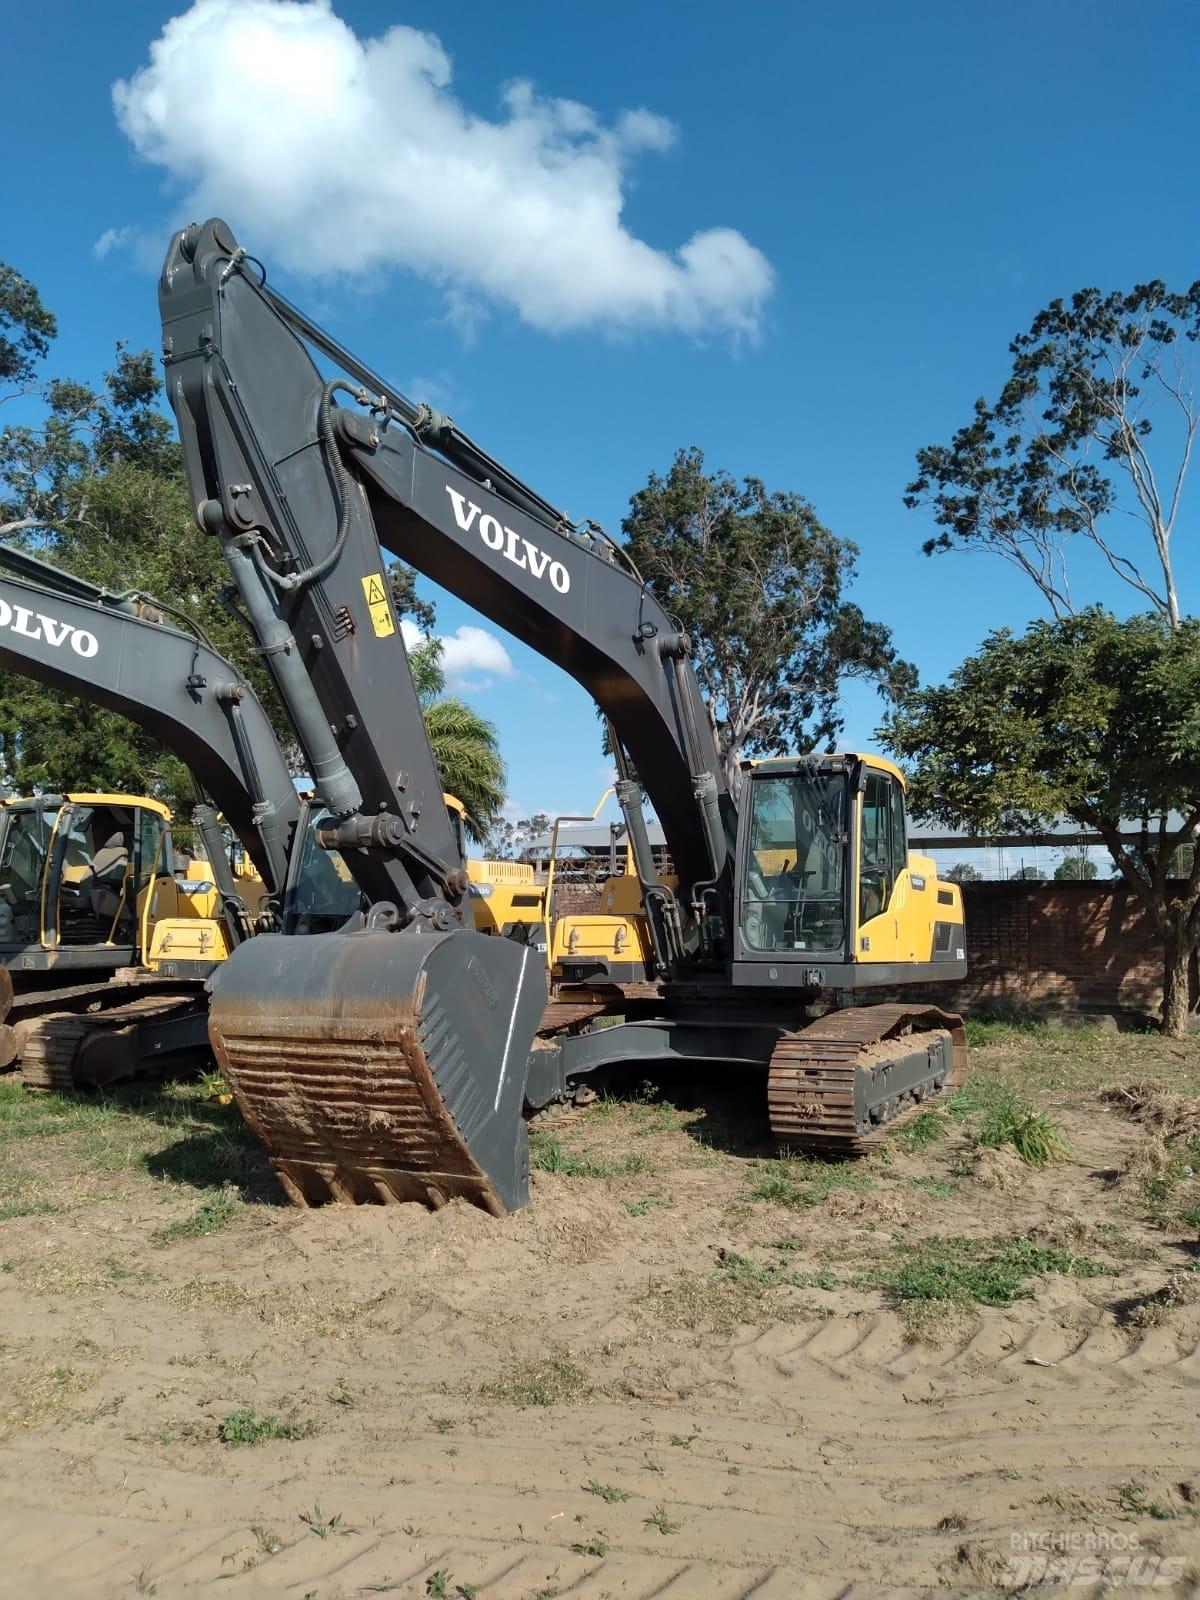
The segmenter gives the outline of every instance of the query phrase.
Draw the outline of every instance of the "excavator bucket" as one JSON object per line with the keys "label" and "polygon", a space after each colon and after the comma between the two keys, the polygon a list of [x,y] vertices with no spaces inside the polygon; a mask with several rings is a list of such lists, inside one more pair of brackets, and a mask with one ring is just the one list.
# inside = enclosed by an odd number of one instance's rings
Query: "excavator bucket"
{"label": "excavator bucket", "polygon": [[528,1057],[545,1001],[544,960],[527,946],[462,930],[441,934],[375,929],[308,936],[261,935],[238,947],[211,978],[209,1030],[216,1057],[247,1123],[263,1142],[289,1199],[297,1204],[421,1202],[435,1208],[461,1196],[498,1215],[522,1207],[528,1200],[528,1143],[522,1115]]}

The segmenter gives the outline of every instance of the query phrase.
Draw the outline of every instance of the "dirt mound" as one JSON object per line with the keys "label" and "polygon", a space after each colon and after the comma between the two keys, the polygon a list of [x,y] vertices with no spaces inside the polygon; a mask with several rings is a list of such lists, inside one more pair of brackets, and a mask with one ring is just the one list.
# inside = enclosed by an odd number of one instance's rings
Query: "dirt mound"
{"label": "dirt mound", "polygon": [[1108,1087],[1100,1091],[1098,1098],[1104,1103],[1128,1116],[1167,1139],[1189,1135],[1200,1130],[1200,1097],[1177,1093],[1152,1080],[1145,1079]]}
{"label": "dirt mound", "polygon": [[976,1153],[971,1175],[973,1181],[984,1188],[1010,1192],[1020,1188],[1028,1176],[1028,1169],[1016,1154],[1003,1148],[983,1148]]}

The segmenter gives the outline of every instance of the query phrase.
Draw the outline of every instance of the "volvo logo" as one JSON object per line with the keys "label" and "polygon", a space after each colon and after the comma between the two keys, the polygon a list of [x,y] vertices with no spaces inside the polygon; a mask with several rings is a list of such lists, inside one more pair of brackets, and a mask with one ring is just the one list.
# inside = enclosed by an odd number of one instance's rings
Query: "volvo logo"
{"label": "volvo logo", "polygon": [[540,580],[548,576],[550,584],[559,594],[566,594],[570,587],[570,575],[565,566],[524,536],[501,524],[495,516],[483,512],[479,506],[447,484],[446,489],[451,499],[457,523],[461,531],[468,532],[475,527],[484,544],[521,569],[527,570]]}
{"label": "volvo logo", "polygon": [[40,612],[34,612],[25,606],[12,604],[0,597],[0,627],[33,641],[45,641],[57,649],[67,644],[80,658],[89,659],[98,655],[99,645],[96,636],[90,632]]}

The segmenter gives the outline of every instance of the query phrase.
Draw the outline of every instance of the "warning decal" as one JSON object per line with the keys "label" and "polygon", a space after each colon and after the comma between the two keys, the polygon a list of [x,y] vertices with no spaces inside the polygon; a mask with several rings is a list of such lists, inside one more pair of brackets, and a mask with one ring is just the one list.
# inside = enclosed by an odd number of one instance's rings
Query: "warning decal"
{"label": "warning decal", "polygon": [[362,578],[362,584],[374,632],[379,637],[388,637],[396,632],[395,626],[384,580],[381,574],[371,574]]}

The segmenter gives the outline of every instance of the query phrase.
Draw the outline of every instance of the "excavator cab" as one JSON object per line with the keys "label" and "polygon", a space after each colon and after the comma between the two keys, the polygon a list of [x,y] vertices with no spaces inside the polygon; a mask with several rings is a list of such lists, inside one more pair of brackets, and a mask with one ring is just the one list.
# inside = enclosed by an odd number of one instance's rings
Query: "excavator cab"
{"label": "excavator cab", "polygon": [[909,852],[903,774],[883,758],[854,753],[746,762],[741,804],[739,910],[735,961],[739,983],[777,983],[817,989],[852,989],[896,981],[954,979],[965,972],[961,890],[937,878],[934,861]]}
{"label": "excavator cab", "polygon": [[170,846],[170,812],[155,800],[124,795],[77,793],[0,801],[0,961],[16,972],[85,972],[141,964],[159,919],[177,914],[177,897]]}

